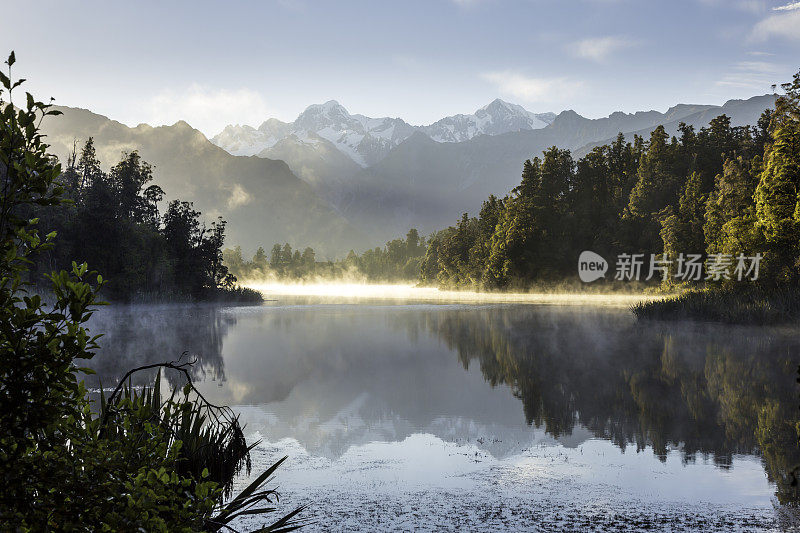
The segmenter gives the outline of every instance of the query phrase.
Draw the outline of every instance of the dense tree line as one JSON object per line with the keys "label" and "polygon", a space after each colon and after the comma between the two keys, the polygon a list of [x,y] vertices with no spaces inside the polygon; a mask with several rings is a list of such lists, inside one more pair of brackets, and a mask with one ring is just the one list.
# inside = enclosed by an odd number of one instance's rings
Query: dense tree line
{"label": "dense tree line", "polygon": [[[618,254],[653,254],[670,260],[668,281],[675,281],[678,254],[763,255],[759,274],[762,287],[797,283],[800,254],[800,205],[797,192],[800,185],[800,74],[783,87],[786,94],[777,99],[776,110],[766,110],[755,126],[732,127],[728,116],[720,115],[699,131],[682,123],[678,135],[670,137],[663,126],[655,129],[647,140],[637,136],[629,143],[621,133],[611,144],[598,146],[576,162],[569,151],[553,147],[523,165],[521,184],[504,198],[488,197],[476,218],[465,214],[456,225],[433,234],[419,273],[424,282],[442,285],[470,285],[485,288],[523,288],[535,282],[574,279],[579,253],[592,249],[610,261],[612,270]],[[718,284],[730,283],[722,276]]]}
{"label": "dense tree line", "polygon": [[121,160],[106,173],[101,169],[92,138],[88,138],[79,155],[76,150],[68,159],[66,167],[58,179],[71,206],[57,210],[35,207],[30,214],[41,219],[43,225],[56,231],[59,237],[54,248],[38,257],[31,273],[33,277],[68,265],[71,260],[89,262],[110,280],[104,290],[108,297],[117,300],[126,300],[142,295],[174,296],[204,299],[222,296],[245,297],[244,291],[234,289],[235,278],[223,263],[222,254],[226,223],[221,217],[207,226],[201,219],[201,215],[190,202],[172,200],[163,216],[157,207],[164,197],[163,189],[153,183],[153,166],[142,160],[137,151],[123,153]]}
{"label": "dense tree line", "polygon": [[295,250],[287,243],[283,245],[275,244],[272,248],[268,257],[263,248],[259,248],[251,260],[245,260],[240,246],[225,250],[223,254],[225,264],[236,277],[245,280],[271,279],[292,280],[312,280],[316,279],[335,280],[356,278],[371,281],[411,281],[417,279],[421,263],[426,250],[426,243],[416,229],[411,229],[407,234],[405,239],[400,238],[387,242],[383,248],[377,247],[358,254],[352,249],[344,259],[333,261],[317,261],[315,251],[307,246],[303,251]]}

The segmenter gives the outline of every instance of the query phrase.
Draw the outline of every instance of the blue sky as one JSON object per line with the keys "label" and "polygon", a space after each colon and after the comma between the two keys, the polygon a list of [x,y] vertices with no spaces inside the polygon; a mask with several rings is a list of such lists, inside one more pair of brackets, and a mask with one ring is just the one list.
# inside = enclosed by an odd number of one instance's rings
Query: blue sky
{"label": "blue sky", "polygon": [[781,0],[483,0],[326,1],[296,0],[157,2],[0,0],[0,52],[17,51],[17,75],[31,80],[25,86],[38,97],[55,97],[58,104],[85,107],[126,123],[170,124],[182,118],[211,136],[228,123],[260,124],[268,116],[290,121],[309,104],[336,99],[352,112],[373,116],[399,116],[414,124],[427,124],[447,115],[471,112],[499,96],[536,112],[572,109],[593,119],[615,111],[664,110],[676,103],[715,103],[770,92],[770,84],[788,81],[800,67],[800,2]]}

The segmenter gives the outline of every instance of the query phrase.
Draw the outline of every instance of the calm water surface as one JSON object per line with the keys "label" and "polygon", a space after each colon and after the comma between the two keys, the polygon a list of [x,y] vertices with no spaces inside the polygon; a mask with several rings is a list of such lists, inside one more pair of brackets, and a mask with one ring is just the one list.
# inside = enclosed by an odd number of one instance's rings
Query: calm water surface
{"label": "calm water surface", "polygon": [[786,529],[792,525],[791,502],[798,500],[787,474],[800,460],[795,427],[798,411],[797,367],[800,362],[800,334],[797,330],[698,324],[637,323],[624,305],[455,304],[405,301],[375,301],[293,295],[252,307],[171,305],[106,307],[92,319],[95,332],[105,331],[100,354],[92,361],[104,386],[114,384],[129,367],[177,358],[184,351],[198,360],[193,373],[210,401],[237,407],[249,438],[262,440],[254,454],[255,470],[287,454],[289,459],[277,478],[285,509],[307,503],[312,529],[327,530],[652,530],[753,531]]}

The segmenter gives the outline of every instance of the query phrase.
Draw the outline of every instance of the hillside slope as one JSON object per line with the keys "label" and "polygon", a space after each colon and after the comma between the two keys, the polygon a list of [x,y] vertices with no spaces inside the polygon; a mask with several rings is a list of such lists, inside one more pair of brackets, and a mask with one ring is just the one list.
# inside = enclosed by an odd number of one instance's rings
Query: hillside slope
{"label": "hillside slope", "polygon": [[450,225],[465,211],[475,214],[489,194],[503,196],[518,184],[524,160],[538,156],[551,146],[572,150],[576,158],[586,154],[593,146],[611,141],[621,131],[631,140],[634,133],[648,137],[650,132],[660,124],[665,124],[670,133],[677,132],[679,122],[685,122],[698,129],[708,124],[710,120],[724,113],[730,116],[734,125],[755,124],[763,111],[774,105],[774,96],[758,96],[744,101],[731,101],[722,106],[694,105],[678,105],[663,113],[653,111],[628,114],[618,112],[602,119],[588,119],[572,111],[563,111],[546,128],[495,135],[481,135],[460,143],[438,143],[419,133],[408,138],[374,166],[363,170],[348,184],[339,208],[346,217],[359,227],[370,228],[376,239],[388,238],[413,224],[425,233]]}
{"label": "hillside slope", "polygon": [[177,198],[190,201],[210,220],[219,215],[228,221],[226,245],[240,244],[248,250],[278,242],[289,242],[296,246],[309,244],[324,255],[340,254],[352,248],[360,248],[372,244],[327,203],[316,196],[309,185],[294,175],[284,162],[265,158],[234,156],[214,145],[200,132],[182,121],[170,126],[152,127],[144,124],[133,128],[83,109],[57,107],[65,114],[47,119],[43,125],[52,152],[64,161],[77,140],[78,149],[89,136],[94,137],[99,159],[107,167],[117,162],[123,151],[138,150],[143,158],[155,166],[155,180],[164,190],[168,200]]}

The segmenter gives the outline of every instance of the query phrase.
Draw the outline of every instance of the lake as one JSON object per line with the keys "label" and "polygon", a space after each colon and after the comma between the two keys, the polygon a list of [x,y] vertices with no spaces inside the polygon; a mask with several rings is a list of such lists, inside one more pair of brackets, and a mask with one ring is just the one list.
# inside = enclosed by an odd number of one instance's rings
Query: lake
{"label": "lake", "polygon": [[789,474],[800,461],[797,437],[800,332],[793,328],[763,328],[693,323],[637,323],[629,311],[630,297],[486,297],[383,290],[374,298],[367,289],[355,299],[350,292],[300,289],[267,295],[272,300],[258,306],[173,305],[114,306],[100,310],[90,322],[94,333],[105,332],[101,350],[92,363],[103,386],[113,386],[127,369],[142,364],[177,359],[183,351],[197,360],[192,374],[210,402],[231,405],[241,416],[248,439],[262,441],[253,453],[254,474],[286,454],[289,458],[277,475],[282,510],[305,504],[311,530],[423,531],[427,530],[538,531],[584,530],[747,531],[778,530],[796,525],[791,504],[799,500]]}

